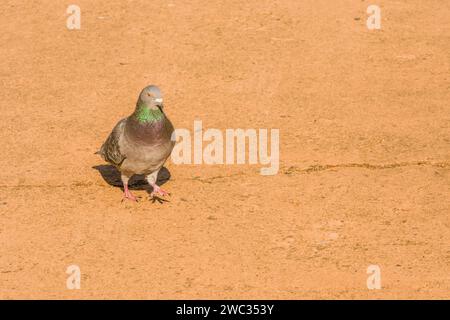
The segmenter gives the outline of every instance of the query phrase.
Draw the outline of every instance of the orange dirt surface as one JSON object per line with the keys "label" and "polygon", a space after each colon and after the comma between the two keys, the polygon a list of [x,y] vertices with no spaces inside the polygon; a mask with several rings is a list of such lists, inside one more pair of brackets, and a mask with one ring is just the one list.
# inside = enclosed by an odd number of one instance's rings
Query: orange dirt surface
{"label": "orange dirt surface", "polygon": [[[434,0],[380,0],[382,30],[368,30],[366,25],[368,1],[354,0],[143,1],[73,0],[81,9],[81,30],[66,29],[68,1],[6,1],[1,6],[0,88],[1,136],[0,178],[0,299],[62,298],[237,299],[363,299],[450,298],[450,2]],[[142,198],[139,203],[123,202],[121,188],[111,184],[109,168],[95,153],[118,120],[132,112],[140,89],[149,84],[159,84],[165,96],[165,110],[176,127],[192,129],[194,120],[202,120],[204,128],[270,128],[280,129],[280,171],[274,176],[261,176],[260,165],[176,165],[169,160],[166,165],[171,177],[163,186],[172,194],[165,202],[151,201],[147,187],[135,183],[134,193]],[[75,264],[81,268],[81,290],[66,289],[67,266]],[[382,289],[370,291],[366,285],[368,265],[380,266]]]}

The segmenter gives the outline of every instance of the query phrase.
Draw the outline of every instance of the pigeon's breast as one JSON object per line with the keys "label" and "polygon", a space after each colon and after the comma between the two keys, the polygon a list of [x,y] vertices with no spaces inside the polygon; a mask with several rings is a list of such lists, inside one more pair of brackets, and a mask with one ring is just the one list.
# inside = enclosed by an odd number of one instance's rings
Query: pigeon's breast
{"label": "pigeon's breast", "polygon": [[173,125],[166,117],[162,121],[144,125],[141,124],[132,119],[128,122],[126,126],[120,142],[120,148],[125,156],[125,159],[121,166],[121,170],[136,174],[149,174],[161,168],[173,149],[174,143],[171,139],[171,135],[174,130]]}
{"label": "pigeon's breast", "polygon": [[121,170],[130,172],[136,174],[149,174],[161,168],[164,163],[169,156],[173,148],[173,142],[169,140],[160,144],[148,145],[144,145],[131,142],[124,144],[124,153],[126,154],[126,158],[121,166]]}

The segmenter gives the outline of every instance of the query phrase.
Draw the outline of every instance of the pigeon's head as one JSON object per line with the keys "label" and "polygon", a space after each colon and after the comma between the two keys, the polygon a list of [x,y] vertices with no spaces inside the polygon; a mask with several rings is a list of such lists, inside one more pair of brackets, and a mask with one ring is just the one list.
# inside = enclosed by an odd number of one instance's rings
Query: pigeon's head
{"label": "pigeon's head", "polygon": [[140,102],[142,102],[150,108],[153,109],[162,108],[163,106],[163,101],[162,94],[160,90],[157,86],[153,85],[152,85],[145,87],[141,92],[139,98]]}

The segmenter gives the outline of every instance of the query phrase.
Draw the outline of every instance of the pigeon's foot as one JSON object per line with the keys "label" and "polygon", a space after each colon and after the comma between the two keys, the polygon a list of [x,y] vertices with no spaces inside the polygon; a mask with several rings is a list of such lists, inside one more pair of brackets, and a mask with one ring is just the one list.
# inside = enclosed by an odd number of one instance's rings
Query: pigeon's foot
{"label": "pigeon's foot", "polygon": [[122,201],[126,199],[127,199],[134,202],[138,202],[138,199],[132,194],[130,192],[127,196],[127,194],[124,194],[124,197]]}
{"label": "pigeon's foot", "polygon": [[136,197],[129,191],[128,187],[126,187],[124,191],[124,197],[122,201],[126,199],[136,202],[138,201]]}
{"label": "pigeon's foot", "polygon": [[153,189],[153,190],[151,194],[152,196],[156,194],[156,195],[167,196],[165,195],[170,195],[170,194],[158,186],[159,185],[154,184],[152,185]]}

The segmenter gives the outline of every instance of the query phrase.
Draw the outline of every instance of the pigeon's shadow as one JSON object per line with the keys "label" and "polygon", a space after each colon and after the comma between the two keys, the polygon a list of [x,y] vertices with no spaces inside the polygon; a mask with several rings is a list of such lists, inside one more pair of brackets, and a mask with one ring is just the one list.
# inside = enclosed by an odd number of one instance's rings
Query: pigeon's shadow
{"label": "pigeon's shadow", "polygon": [[[115,166],[111,165],[99,165],[91,167],[96,170],[99,171],[102,177],[109,185],[122,188],[123,190],[123,185],[121,179],[121,175]],[[129,188],[132,190],[146,190],[150,195],[153,189],[146,180],[144,175],[134,175],[129,182]],[[162,166],[158,174],[157,180],[157,184],[161,186],[169,180],[171,175],[168,169]]]}

